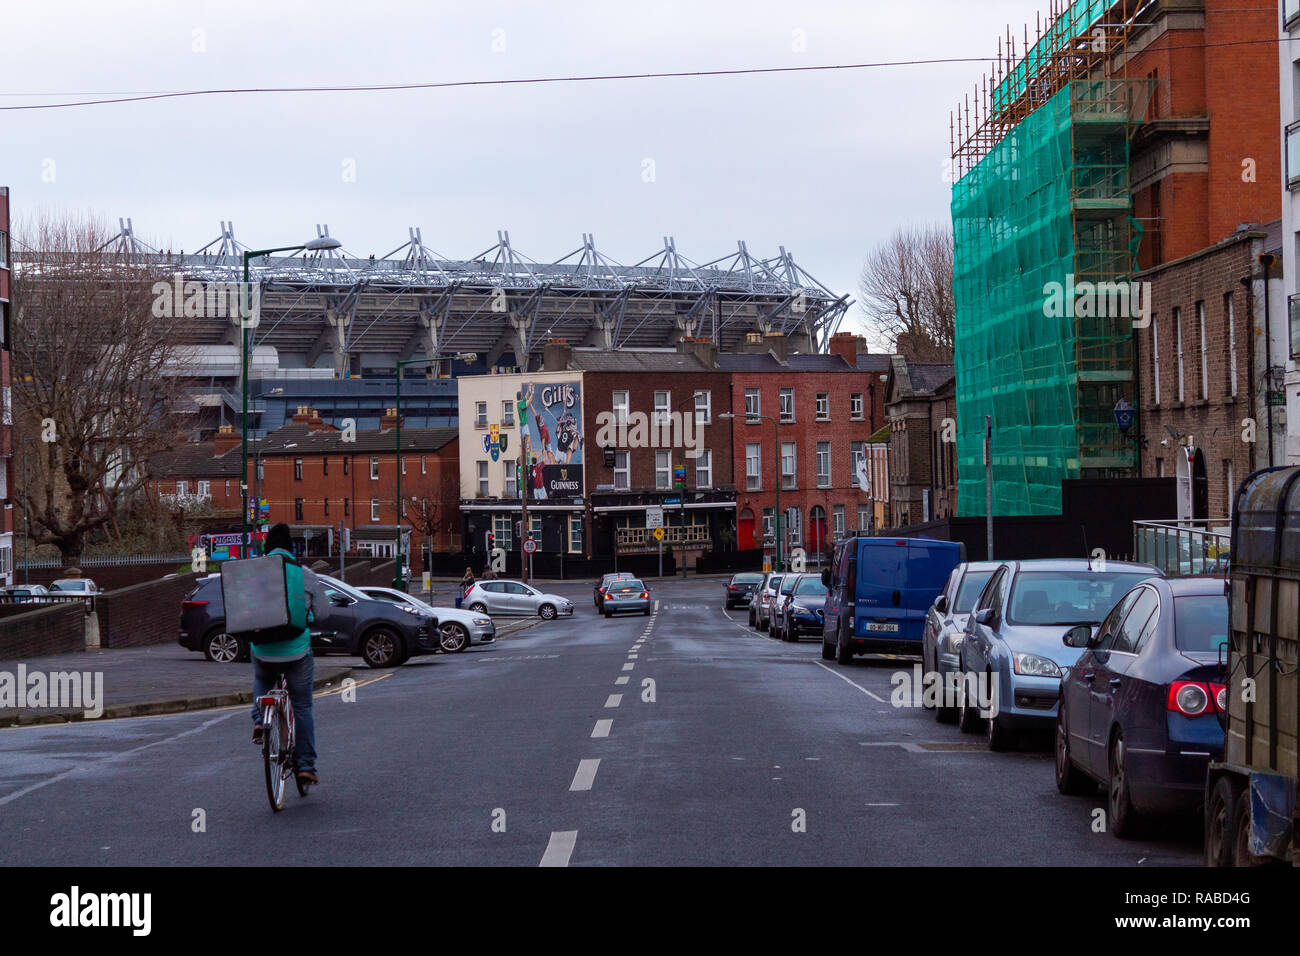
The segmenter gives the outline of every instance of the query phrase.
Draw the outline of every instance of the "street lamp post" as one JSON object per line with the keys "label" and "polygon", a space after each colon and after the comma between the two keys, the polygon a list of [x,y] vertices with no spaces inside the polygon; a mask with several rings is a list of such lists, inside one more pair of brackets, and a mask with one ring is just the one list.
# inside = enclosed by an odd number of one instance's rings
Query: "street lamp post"
{"label": "street lamp post", "polygon": [[474,361],[478,354],[470,352],[462,352],[449,355],[439,355],[427,358],[400,360],[396,363],[395,440],[396,483],[395,504],[396,546],[396,567],[393,587],[401,591],[405,591],[404,558],[402,543],[402,504],[401,485],[402,467],[401,444],[401,386],[403,369],[410,365],[430,365],[446,360]]}
{"label": "street lamp post", "polygon": [[240,479],[241,501],[241,555],[247,556],[250,546],[249,534],[248,429],[249,380],[248,372],[251,305],[249,300],[250,278],[250,263],[252,259],[278,252],[321,251],[336,249],[341,246],[340,240],[324,235],[299,245],[257,250],[245,250],[243,254],[243,307],[240,318],[241,330],[241,474]]}
{"label": "street lamp post", "polygon": [[[755,420],[760,419],[772,422],[774,427],[775,505],[775,539],[776,561],[773,570],[780,571],[782,564],[782,547],[780,491],[781,487],[780,456],[779,427],[779,419],[765,415],[750,415],[746,413],[744,417],[748,420]],[[719,418],[734,419],[741,417],[731,412],[719,413]]]}

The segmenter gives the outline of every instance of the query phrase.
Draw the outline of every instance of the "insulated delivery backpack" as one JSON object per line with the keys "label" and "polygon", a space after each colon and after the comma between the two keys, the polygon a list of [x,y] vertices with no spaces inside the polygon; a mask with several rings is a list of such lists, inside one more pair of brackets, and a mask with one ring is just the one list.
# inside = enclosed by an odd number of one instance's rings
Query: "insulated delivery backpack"
{"label": "insulated delivery backpack", "polygon": [[295,638],[318,617],[317,596],[323,594],[315,574],[301,567],[296,560],[277,554],[224,562],[221,569],[221,586],[227,631],[245,636],[250,643],[259,644],[271,643]]}

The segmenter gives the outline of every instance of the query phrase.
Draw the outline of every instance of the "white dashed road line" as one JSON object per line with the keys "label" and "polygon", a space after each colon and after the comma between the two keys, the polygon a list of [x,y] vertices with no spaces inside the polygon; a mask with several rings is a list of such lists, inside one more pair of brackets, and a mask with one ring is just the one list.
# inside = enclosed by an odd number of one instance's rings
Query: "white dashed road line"
{"label": "white dashed road line", "polygon": [[633,670],[635,665],[632,663],[625,663],[622,669],[625,671],[629,671]]}
{"label": "white dashed road line", "polygon": [[870,691],[863,687],[819,661],[814,661],[818,666],[849,684],[879,703],[889,703],[885,699]]}
{"label": "white dashed road line", "polygon": [[570,831],[555,831],[551,833],[545,852],[538,867],[567,867],[576,842],[578,831],[572,830]]}
{"label": "white dashed road line", "polygon": [[605,738],[609,736],[612,725],[612,719],[601,719],[596,722],[594,729],[591,734],[591,738]]}
{"label": "white dashed road line", "polygon": [[621,694],[612,694],[608,696],[605,706],[607,708],[616,708],[620,706],[623,695]]}
{"label": "white dashed road line", "polygon": [[615,681],[616,686],[626,685],[630,679],[625,675],[617,678]]}
{"label": "white dashed road line", "polygon": [[573,775],[573,783],[569,784],[569,790],[590,790],[592,784],[596,778],[596,770],[600,765],[600,757],[592,759],[578,761],[578,772]]}

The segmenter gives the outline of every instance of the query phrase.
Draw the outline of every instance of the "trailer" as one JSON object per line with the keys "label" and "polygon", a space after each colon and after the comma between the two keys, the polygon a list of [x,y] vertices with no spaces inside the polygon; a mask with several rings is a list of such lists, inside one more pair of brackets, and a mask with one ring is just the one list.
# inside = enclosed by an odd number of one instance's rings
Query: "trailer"
{"label": "trailer", "polygon": [[1223,699],[1215,702],[1225,729],[1224,759],[1208,766],[1205,795],[1205,857],[1209,866],[1249,866],[1272,862],[1299,863],[1297,814],[1297,742],[1300,738],[1297,665],[1300,642],[1300,467],[1279,467],[1253,473],[1237,491],[1233,517],[1228,594],[1230,606],[1228,641],[1219,654],[1225,673]]}

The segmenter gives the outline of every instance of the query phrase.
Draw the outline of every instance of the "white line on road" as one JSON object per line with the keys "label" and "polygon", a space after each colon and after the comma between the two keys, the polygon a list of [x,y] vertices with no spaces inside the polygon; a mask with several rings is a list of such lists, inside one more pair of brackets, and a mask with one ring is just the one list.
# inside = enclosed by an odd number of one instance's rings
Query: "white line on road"
{"label": "white line on road", "polygon": [[570,791],[588,791],[592,789],[592,785],[600,762],[599,758],[581,760],[570,787]]}
{"label": "white line on road", "polygon": [[622,669],[625,671],[629,671],[633,670],[635,665],[632,663],[625,663]]}
{"label": "white line on road", "polygon": [[616,708],[620,706],[623,695],[621,694],[612,694],[608,696],[605,706],[607,708]]}
{"label": "white line on road", "polygon": [[591,735],[592,738],[603,738],[608,737],[612,726],[612,719],[599,719],[596,723]]}
{"label": "white line on road", "polygon": [[538,867],[567,867],[576,842],[578,831],[556,831],[551,833],[546,849]]}
{"label": "white line on road", "polygon": [[616,679],[615,684],[618,685],[627,685],[629,678],[626,676],[621,676]]}
{"label": "white line on road", "polygon": [[864,806],[871,807],[896,807],[901,805],[896,803],[868,803]]}
{"label": "white line on road", "polygon": [[656,599],[654,607],[654,611],[656,615],[657,614],[659,610],[659,605],[660,603],[658,599]]}
{"label": "white line on road", "polygon": [[882,703],[888,703],[885,699],[862,687],[848,678],[818,661],[814,661],[818,666],[848,683],[876,701]]}

